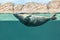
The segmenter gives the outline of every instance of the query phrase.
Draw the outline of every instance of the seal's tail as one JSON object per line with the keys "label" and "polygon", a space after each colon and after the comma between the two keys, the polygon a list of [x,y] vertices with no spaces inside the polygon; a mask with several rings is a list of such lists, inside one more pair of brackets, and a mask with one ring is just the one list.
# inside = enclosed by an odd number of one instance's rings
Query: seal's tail
{"label": "seal's tail", "polygon": [[50,18],[53,20],[57,19],[56,18],[56,13]]}

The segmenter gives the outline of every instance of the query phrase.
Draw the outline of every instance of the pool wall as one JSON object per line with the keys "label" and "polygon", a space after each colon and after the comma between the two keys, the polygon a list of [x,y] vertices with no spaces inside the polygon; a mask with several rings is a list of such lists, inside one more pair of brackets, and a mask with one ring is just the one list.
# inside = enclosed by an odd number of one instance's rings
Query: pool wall
{"label": "pool wall", "polygon": [[[56,17],[58,18],[56,20],[53,20],[53,21],[52,20],[44,24],[45,25],[37,26],[37,27],[28,27],[28,26],[26,26],[23,24],[16,18],[12,14],[2,14],[0,15],[0,40],[60,40],[60,14],[57,14],[57,16]],[[3,17],[3,15],[5,16]],[[4,20],[3,18],[5,18]],[[49,15],[49,14],[48,15]],[[10,16],[9,16],[10,15]],[[5,17],[6,17],[6,18]]]}

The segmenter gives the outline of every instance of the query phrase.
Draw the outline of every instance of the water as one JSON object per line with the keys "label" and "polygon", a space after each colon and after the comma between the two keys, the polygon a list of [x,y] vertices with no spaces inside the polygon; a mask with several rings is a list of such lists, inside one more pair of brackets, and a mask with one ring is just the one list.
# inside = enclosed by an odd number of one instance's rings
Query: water
{"label": "water", "polygon": [[[60,40],[60,17],[59,19],[60,15],[60,14],[57,14],[57,19],[52,21],[50,21],[41,26],[34,27],[30,27],[26,26],[19,22],[20,21],[11,14],[0,14],[0,40]],[[45,14],[48,15],[52,15],[50,14]],[[42,14],[41,13],[41,15],[42,15]]]}

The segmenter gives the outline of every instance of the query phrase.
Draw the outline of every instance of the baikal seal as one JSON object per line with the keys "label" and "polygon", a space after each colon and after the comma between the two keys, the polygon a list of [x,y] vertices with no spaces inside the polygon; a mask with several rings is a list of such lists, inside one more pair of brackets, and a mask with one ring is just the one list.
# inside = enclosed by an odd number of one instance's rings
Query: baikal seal
{"label": "baikal seal", "polygon": [[27,26],[35,26],[33,27],[38,26],[40,26],[51,20],[55,20],[56,18],[56,14],[52,15],[54,16],[49,17],[43,16],[39,16],[28,14],[24,14],[16,13],[18,14],[13,14],[18,20],[19,18],[19,21],[23,24]]}

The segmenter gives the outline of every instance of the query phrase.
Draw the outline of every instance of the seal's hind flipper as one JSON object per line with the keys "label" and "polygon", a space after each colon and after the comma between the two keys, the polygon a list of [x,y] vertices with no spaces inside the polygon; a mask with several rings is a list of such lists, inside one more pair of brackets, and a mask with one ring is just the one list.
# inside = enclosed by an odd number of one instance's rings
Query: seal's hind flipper
{"label": "seal's hind flipper", "polygon": [[55,17],[56,16],[56,12],[55,14],[51,17]]}
{"label": "seal's hind flipper", "polygon": [[53,20],[57,19],[56,18],[56,13],[50,18]]}

